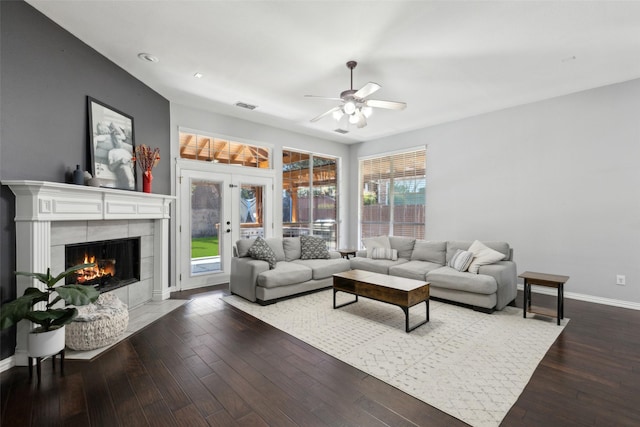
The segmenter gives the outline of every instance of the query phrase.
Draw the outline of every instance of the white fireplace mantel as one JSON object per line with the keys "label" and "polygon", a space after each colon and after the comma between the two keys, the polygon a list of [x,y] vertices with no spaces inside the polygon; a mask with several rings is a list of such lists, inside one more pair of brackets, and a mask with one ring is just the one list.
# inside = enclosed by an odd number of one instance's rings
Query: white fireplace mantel
{"label": "white fireplace mantel", "polygon": [[85,186],[70,184],[36,181],[3,180],[1,184],[9,186],[16,196],[16,221],[50,221],[83,220],[142,219],[170,219],[170,203],[176,198],[172,196],[106,188]]}
{"label": "white fireplace mantel", "polygon": [[[89,221],[138,220],[142,219],[153,220],[153,255],[154,259],[153,270],[152,300],[164,300],[170,297],[168,274],[169,256],[168,239],[169,235],[170,204],[175,198],[174,196],[52,182],[21,180],[3,180],[2,184],[8,186],[15,195],[16,257],[16,271],[45,272],[51,265],[51,223],[61,221]],[[18,326],[15,358],[17,366],[27,366],[26,335],[31,327],[23,320]],[[17,295],[21,295],[28,286],[43,286],[34,279],[19,275],[16,279],[17,285]]]}

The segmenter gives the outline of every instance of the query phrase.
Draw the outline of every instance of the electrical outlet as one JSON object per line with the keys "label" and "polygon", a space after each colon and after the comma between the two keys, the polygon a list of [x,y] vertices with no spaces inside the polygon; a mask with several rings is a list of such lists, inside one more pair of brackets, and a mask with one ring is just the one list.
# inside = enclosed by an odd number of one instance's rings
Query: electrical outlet
{"label": "electrical outlet", "polygon": [[616,278],[616,284],[619,285],[626,285],[626,277],[623,275],[617,275]]}

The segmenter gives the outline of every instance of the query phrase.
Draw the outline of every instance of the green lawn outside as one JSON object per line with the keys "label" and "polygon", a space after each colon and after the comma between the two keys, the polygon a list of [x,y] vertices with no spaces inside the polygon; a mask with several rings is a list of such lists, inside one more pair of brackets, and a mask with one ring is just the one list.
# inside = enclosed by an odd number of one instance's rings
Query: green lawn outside
{"label": "green lawn outside", "polygon": [[218,237],[205,237],[203,238],[192,238],[191,243],[191,258],[199,258],[204,257],[217,256],[219,252]]}

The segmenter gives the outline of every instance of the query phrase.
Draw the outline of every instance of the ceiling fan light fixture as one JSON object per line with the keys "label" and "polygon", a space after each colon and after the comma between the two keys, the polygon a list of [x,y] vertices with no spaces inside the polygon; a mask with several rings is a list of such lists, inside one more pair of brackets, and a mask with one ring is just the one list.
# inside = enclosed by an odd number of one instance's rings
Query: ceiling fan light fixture
{"label": "ceiling fan light fixture", "polygon": [[357,123],[357,128],[362,128],[366,126],[367,126],[367,121],[365,116],[364,115],[360,115],[360,117]]}
{"label": "ceiling fan light fixture", "polygon": [[344,104],[343,109],[345,113],[350,115],[354,113],[356,110],[356,105],[352,100],[348,101]]}
{"label": "ceiling fan light fixture", "polygon": [[342,110],[340,109],[336,110],[332,113],[333,118],[337,121],[339,121],[342,117],[344,114]]}
{"label": "ceiling fan light fixture", "polygon": [[373,110],[372,107],[365,105],[361,107],[361,111],[363,115],[367,118],[369,118],[372,114]]}
{"label": "ceiling fan light fixture", "polygon": [[354,124],[356,124],[360,122],[360,117],[362,116],[358,113],[354,113],[349,116],[349,123]]}

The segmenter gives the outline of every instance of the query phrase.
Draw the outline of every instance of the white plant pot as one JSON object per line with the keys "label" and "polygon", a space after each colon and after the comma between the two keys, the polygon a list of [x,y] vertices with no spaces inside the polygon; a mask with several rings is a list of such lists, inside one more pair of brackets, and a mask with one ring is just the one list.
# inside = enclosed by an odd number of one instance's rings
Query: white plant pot
{"label": "white plant pot", "polygon": [[44,357],[56,354],[65,348],[65,326],[51,331],[38,333],[29,333],[27,345],[28,355],[31,357]]}

